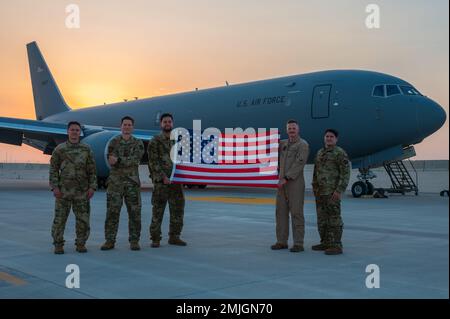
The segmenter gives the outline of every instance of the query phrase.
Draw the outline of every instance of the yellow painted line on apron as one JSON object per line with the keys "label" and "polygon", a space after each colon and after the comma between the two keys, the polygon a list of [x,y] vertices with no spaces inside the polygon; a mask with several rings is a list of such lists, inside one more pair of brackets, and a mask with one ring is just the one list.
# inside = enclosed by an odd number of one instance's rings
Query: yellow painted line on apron
{"label": "yellow painted line on apron", "polygon": [[0,281],[5,281],[9,283],[18,286],[27,284],[25,283],[27,282],[19,278],[4,272],[0,272]]}
{"label": "yellow painted line on apron", "polygon": [[[266,205],[268,204],[273,205],[277,204],[275,198],[263,198],[265,197],[260,198],[238,197],[219,197],[221,196],[213,197],[197,197],[187,196],[186,198],[189,200],[197,201],[216,202],[225,203],[246,204]],[[314,201],[311,201],[307,200],[304,202],[309,203],[314,203]]]}

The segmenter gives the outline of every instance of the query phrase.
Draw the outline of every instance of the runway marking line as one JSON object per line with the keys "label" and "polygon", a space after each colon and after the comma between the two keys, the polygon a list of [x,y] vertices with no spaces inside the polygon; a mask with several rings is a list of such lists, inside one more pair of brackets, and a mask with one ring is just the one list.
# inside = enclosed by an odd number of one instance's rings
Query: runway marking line
{"label": "runway marking line", "polygon": [[[277,203],[276,202],[275,198],[266,198],[262,197],[262,198],[239,197],[224,197],[220,196],[210,197],[201,197],[187,196],[186,199],[196,201],[217,202],[224,203],[247,204],[261,204],[259,205],[270,204],[274,205]],[[314,201],[309,200],[305,200],[305,203],[314,203]]]}
{"label": "runway marking line", "polygon": [[18,286],[25,285],[27,282],[19,278],[5,272],[0,272],[0,281],[5,281],[11,284]]}

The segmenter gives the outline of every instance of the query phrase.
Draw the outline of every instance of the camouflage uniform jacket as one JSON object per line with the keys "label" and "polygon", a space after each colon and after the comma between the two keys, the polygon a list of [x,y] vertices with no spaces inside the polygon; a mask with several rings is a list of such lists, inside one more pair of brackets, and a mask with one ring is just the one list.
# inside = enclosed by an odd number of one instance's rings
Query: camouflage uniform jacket
{"label": "camouflage uniform jacket", "polygon": [[53,152],[50,162],[49,182],[51,189],[59,188],[64,197],[71,196],[77,196],[84,195],[88,189],[96,190],[97,186],[96,167],[93,153],[91,149],[88,145],[81,143],[77,143],[73,144],[68,141],[58,145]]}
{"label": "camouflage uniform jacket", "polygon": [[108,145],[108,157],[111,155],[117,157],[117,163],[111,166],[108,184],[113,183],[120,183],[131,180],[140,186],[139,171],[139,165],[144,153],[144,145],[142,141],[132,136],[127,141],[120,135],[113,138]]}
{"label": "camouflage uniform jacket", "polygon": [[320,195],[329,195],[336,191],[342,193],[345,191],[349,182],[350,174],[350,168],[348,156],[344,150],[337,146],[320,149],[316,156],[314,169],[312,186],[315,194]]}
{"label": "camouflage uniform jacket", "polygon": [[148,155],[149,159],[148,164],[150,175],[153,183],[162,182],[164,177],[170,178],[172,171],[173,167],[173,163],[170,157],[170,153],[171,149],[175,142],[168,137],[167,137],[162,133],[156,136],[149,142],[148,149]]}

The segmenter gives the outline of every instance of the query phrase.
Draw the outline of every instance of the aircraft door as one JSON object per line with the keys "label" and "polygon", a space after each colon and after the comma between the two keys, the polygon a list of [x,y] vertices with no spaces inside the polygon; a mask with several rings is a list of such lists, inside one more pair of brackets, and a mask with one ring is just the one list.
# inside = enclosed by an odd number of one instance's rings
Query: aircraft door
{"label": "aircraft door", "polygon": [[326,85],[319,85],[314,87],[313,94],[311,110],[312,118],[325,118],[329,117],[329,108],[330,98],[331,84]]}

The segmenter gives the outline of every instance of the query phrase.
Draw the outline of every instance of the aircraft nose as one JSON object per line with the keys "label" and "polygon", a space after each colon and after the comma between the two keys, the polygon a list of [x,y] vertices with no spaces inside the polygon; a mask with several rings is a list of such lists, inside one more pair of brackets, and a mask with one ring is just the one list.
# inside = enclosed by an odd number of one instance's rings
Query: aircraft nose
{"label": "aircraft nose", "polygon": [[424,135],[424,137],[428,136],[435,132],[442,127],[446,120],[446,113],[444,109],[437,103],[430,99],[427,99],[426,103],[421,103],[418,107],[417,119],[420,132]]}

